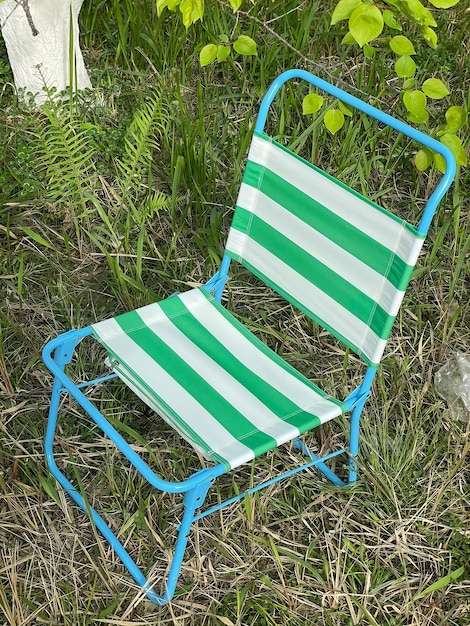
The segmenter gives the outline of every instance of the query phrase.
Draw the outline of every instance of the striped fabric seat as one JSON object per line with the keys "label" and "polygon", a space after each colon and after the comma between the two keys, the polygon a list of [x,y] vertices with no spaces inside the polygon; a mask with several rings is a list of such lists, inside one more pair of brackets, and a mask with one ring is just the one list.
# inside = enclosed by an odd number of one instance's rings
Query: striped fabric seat
{"label": "striped fabric seat", "polygon": [[198,288],[91,326],[93,334],[107,348],[113,369],[131,389],[209,460],[232,469],[346,411],[344,404],[328,396],[272,351],[243,326],[203,288]]}
{"label": "striped fabric seat", "polygon": [[355,351],[370,365],[378,364],[423,242],[415,227],[400,219],[318,169],[261,133],[255,133],[225,252],[229,257],[242,263],[265,282]]}

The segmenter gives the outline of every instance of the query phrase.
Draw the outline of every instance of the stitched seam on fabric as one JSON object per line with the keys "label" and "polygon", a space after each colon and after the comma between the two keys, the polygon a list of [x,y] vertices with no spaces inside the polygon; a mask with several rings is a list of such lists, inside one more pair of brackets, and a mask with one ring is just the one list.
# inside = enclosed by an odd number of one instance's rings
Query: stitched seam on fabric
{"label": "stitched seam on fabric", "polygon": [[[267,153],[267,157],[262,159],[267,161],[263,166],[261,172],[259,176],[258,183],[256,189],[258,194],[259,194],[262,184],[265,172],[268,168],[269,159],[270,153],[270,147],[271,142],[268,142],[268,148],[266,151],[266,146],[263,145],[263,150]],[[248,243],[248,239],[253,221],[255,214],[255,207],[254,206],[250,207],[250,214],[245,235],[245,242],[243,247],[243,251],[245,250]],[[253,199],[253,206],[255,203]]]}
{"label": "stitched seam on fabric", "polygon": [[[397,256],[397,250],[401,241],[404,230],[406,230],[406,222],[402,219],[401,225],[401,229],[395,241],[394,247],[391,251],[386,270],[383,275],[378,293],[382,293],[384,284],[388,279],[392,266],[393,268],[394,261]],[[374,304],[371,309],[367,324],[367,328],[364,333],[361,343],[361,347],[363,349],[367,334],[370,329],[372,321],[374,317],[378,306],[377,297],[374,300]]]}
{"label": "stitched seam on fabric", "polygon": [[[312,418],[320,419],[320,416],[313,413],[309,413],[308,410],[300,409],[291,413],[278,418],[280,421],[284,422],[289,418],[293,417],[300,414],[305,414]],[[264,428],[258,428],[254,427],[253,429],[247,432],[243,436],[233,438],[241,442],[245,439],[257,433],[268,434]],[[272,421],[272,425],[276,424],[276,421]],[[334,406],[338,406],[336,404],[332,403]],[[290,425],[286,423],[286,425]]]}

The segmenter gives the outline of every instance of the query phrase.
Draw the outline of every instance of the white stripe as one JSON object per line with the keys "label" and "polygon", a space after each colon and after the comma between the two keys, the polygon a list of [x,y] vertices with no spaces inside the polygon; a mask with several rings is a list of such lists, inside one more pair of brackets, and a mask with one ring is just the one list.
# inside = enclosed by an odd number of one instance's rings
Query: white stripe
{"label": "white stripe", "polygon": [[[150,309],[147,306],[145,310],[136,310],[149,329],[153,332],[197,373],[219,394],[251,423],[255,429],[260,431],[275,439],[278,445],[282,442],[292,439],[300,434],[295,427],[283,421],[235,378],[231,375],[194,343],[167,318],[162,321],[162,312],[154,307]],[[289,375],[283,370],[284,376]],[[188,311],[185,315],[192,315]]]}
{"label": "white stripe", "polygon": [[[395,317],[405,292],[399,290],[385,277],[291,213],[260,191],[247,185],[242,185],[240,192],[238,203],[240,207],[253,212],[260,218],[277,230],[302,249],[308,252],[322,263],[379,304],[386,311]],[[405,228],[401,227],[399,234],[400,238]]]}
{"label": "white stripe", "polygon": [[216,308],[214,301],[208,299],[197,289],[180,294],[181,299],[196,319],[208,328],[213,336],[219,341],[244,365],[304,411],[309,412],[319,417],[320,421],[325,421],[341,414],[341,409],[337,404],[324,397],[308,384],[308,381],[304,382],[278,365],[267,355],[261,351],[250,341],[241,334],[237,330]]}
{"label": "white stripe", "polygon": [[[262,137],[254,136],[248,159],[267,168],[360,230],[386,247],[394,251],[402,260],[411,265],[415,265],[416,236],[407,228],[400,238],[398,233],[402,227],[401,223],[359,197],[333,180],[322,174],[308,164],[295,157]],[[399,244],[395,250],[397,240]]]}
{"label": "white stripe", "polygon": [[236,228],[231,227],[228,236],[226,244],[226,250],[233,254],[235,259],[242,263],[244,255],[245,247],[248,241],[248,238],[245,233],[235,229]]}
{"label": "white stripe", "polygon": [[381,339],[363,322],[341,305],[256,242],[247,237],[244,254],[244,259],[258,269],[261,273],[280,287],[331,327],[355,346],[359,351],[364,353],[372,362],[377,363],[386,345],[386,340]]}
{"label": "white stripe", "polygon": [[[126,370],[131,369],[149,385],[162,400],[166,404],[171,407],[180,416],[191,416],[191,420],[187,422],[192,426],[191,422],[198,426],[194,429],[207,444],[208,448],[217,452],[222,449],[230,450],[230,457],[226,459],[231,465],[234,458],[238,459],[243,458],[245,463],[253,458],[252,450],[238,441],[212,417],[210,413],[200,404],[156,362],[130,338],[123,331],[115,320],[112,319],[93,325],[93,330],[110,349],[121,357],[126,365]],[[174,419],[170,424],[187,440],[196,447],[188,434],[175,425]],[[146,402],[146,398],[138,394]],[[167,418],[166,412],[162,417]]]}

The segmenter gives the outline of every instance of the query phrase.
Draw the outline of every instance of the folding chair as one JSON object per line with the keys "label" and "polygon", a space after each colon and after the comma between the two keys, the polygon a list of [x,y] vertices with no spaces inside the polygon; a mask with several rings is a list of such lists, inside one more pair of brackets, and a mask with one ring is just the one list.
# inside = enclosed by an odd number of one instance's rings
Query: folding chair
{"label": "folding chair", "polygon": [[[192,523],[257,490],[313,466],[338,487],[356,480],[360,416],[399,307],[436,207],[454,178],[456,168],[453,156],[444,145],[304,70],[291,70],[277,77],[262,102],[220,270],[204,286],[172,295],[166,299],[79,330],[71,330],[47,343],[42,356],[54,379],[45,446],[48,467],[61,486],[75,500],[107,540],[150,600],[161,606],[173,597]],[[417,227],[392,214],[277,143],[264,132],[269,106],[282,85],[291,79],[308,83],[444,156],[447,169],[429,198]],[[62,397],[68,393],[74,399],[135,468],[155,489],[183,495],[184,511],[167,579],[158,594],[113,532],[59,468],[54,457],[53,444]],[[220,303],[231,260],[242,265],[359,356],[365,364],[363,381],[345,398],[331,397],[269,348]],[[86,396],[83,388],[108,379],[104,377],[76,385],[66,372],[77,344],[88,335],[105,346],[112,377],[117,377],[201,454],[209,463],[183,481],[172,482],[157,475]],[[207,492],[217,478],[287,442],[293,442],[306,462],[219,504],[201,511]],[[309,450],[299,436],[346,413],[349,417],[349,445],[319,458]],[[350,467],[346,483],[328,466],[327,460],[345,453]]]}

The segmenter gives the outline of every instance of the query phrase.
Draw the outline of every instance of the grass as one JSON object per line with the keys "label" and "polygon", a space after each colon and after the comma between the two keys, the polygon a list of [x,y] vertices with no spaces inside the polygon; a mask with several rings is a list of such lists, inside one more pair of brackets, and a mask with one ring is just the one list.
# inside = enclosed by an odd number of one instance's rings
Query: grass
{"label": "grass", "polygon": [[[294,625],[465,626],[470,619],[469,586],[470,557],[468,471],[468,412],[439,398],[433,382],[436,370],[456,351],[470,353],[468,170],[461,169],[459,180],[439,210],[385,355],[363,421],[360,480],[352,490],[335,489],[311,472],[245,499],[237,506],[201,520],[191,536],[177,596],[168,608],[159,609],[145,601],[111,550],[49,476],[45,466],[42,445],[51,381],[40,361],[40,348],[50,337],[196,284],[210,276],[219,262],[259,98],[277,72],[298,64],[345,82],[354,92],[369,92],[383,105],[401,110],[387,84],[385,61],[353,59],[337,45],[342,36],[329,29],[324,3],[297,4],[279,1],[236,19],[214,7],[201,29],[188,32],[168,15],[157,18],[154,3],[118,2],[85,3],[81,20],[87,59],[101,99],[34,114],[18,104],[8,84],[11,79],[4,50],[0,49],[1,100],[0,151],[0,573],[0,622],[10,625],[63,624]],[[156,580],[164,576],[179,501],[151,491],[90,426],[71,404],[58,434],[57,453],[123,539],[131,553]],[[287,112],[274,111],[275,133],[285,132],[290,145],[337,171],[361,191],[374,187],[379,201],[411,216],[410,207],[433,180],[417,174],[409,163],[410,145],[396,143],[388,133],[363,132],[360,121],[344,129],[325,150],[325,129],[299,114],[299,94],[287,89],[282,98]],[[310,378],[345,392],[359,362],[300,316],[293,322],[278,298],[270,295],[254,311],[248,296],[258,293],[258,286],[235,275],[228,294],[239,315]],[[130,415],[122,411],[123,391],[110,387],[105,396],[97,389],[92,393],[157,470],[182,476],[199,461],[180,441],[143,406]],[[451,75],[457,105],[470,96],[470,68],[463,61],[470,41],[458,6],[440,35],[447,56],[441,70]],[[216,32],[251,34],[259,39],[260,56],[200,70],[196,61],[199,48]],[[329,426],[316,434],[315,446],[325,451],[341,439],[340,430]],[[220,487],[229,493],[254,480],[249,465]],[[280,467],[286,452],[263,457],[257,473],[266,477]],[[76,365],[80,376],[94,353],[86,343]],[[392,180],[391,156],[399,157],[400,193]],[[282,38],[291,42],[301,55],[287,48]],[[87,159],[69,157],[76,151]]]}

